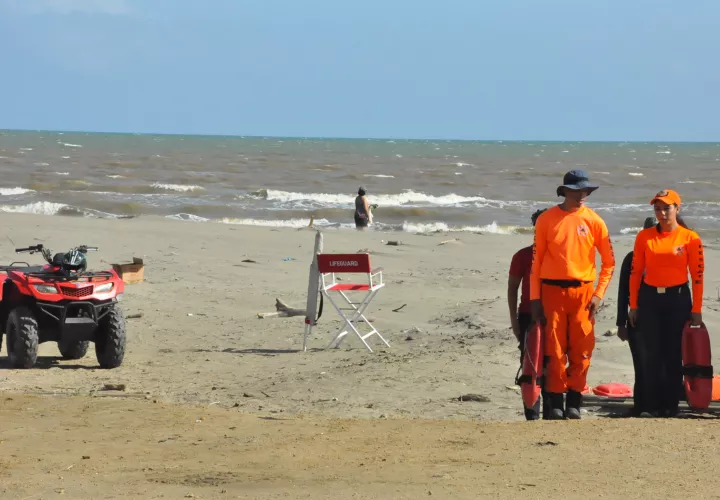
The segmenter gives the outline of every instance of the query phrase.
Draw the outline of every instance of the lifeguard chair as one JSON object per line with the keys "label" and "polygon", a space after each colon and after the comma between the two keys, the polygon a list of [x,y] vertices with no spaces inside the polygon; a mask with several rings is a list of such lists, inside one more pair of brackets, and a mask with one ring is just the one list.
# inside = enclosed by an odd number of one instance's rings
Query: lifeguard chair
{"label": "lifeguard chair", "polygon": [[[380,289],[384,287],[382,268],[372,269],[369,254],[365,253],[349,254],[327,254],[319,253],[317,257],[318,269],[320,276],[320,291],[330,302],[343,320],[343,325],[334,337],[328,347],[338,347],[343,340],[350,332],[354,332],[368,350],[373,352],[367,341],[372,335],[377,335],[386,346],[390,345],[364,315],[369,305]],[[365,280],[361,283],[356,282],[350,283],[338,282],[336,274],[352,274],[358,277],[364,274]],[[357,296],[362,293],[360,302],[353,302],[349,296],[350,291]],[[361,321],[371,330],[362,334],[358,326]],[[340,304],[347,307],[339,307],[337,299],[343,298]],[[306,328],[305,335],[309,334],[309,328]]]}

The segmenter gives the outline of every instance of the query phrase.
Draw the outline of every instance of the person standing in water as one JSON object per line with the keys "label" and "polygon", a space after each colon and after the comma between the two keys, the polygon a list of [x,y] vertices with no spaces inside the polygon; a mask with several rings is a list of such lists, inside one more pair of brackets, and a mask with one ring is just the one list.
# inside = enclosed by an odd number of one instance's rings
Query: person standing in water
{"label": "person standing in water", "polygon": [[[657,193],[650,203],[654,207],[655,215],[659,222],[656,227],[645,229],[638,234],[635,241],[630,282],[630,306],[629,321],[632,326],[638,328],[642,343],[647,348],[646,383],[646,417],[674,417],[678,412],[679,402],[683,393],[682,335],[687,321],[693,326],[702,326],[702,315],[704,276],[704,254],[702,241],[697,233],[689,229],[679,215],[681,199],[677,192],[667,189]],[[688,273],[692,284],[688,285]]]}
{"label": "person standing in water", "polygon": [[[564,202],[547,210],[537,220],[534,240],[530,295],[533,320],[545,326],[545,355],[549,357],[544,386],[550,404],[549,419],[581,419],[580,408],[595,341],[594,329],[595,315],[614,272],[615,260],[607,226],[601,217],[585,205],[585,200],[599,186],[591,184],[586,173],[581,170],[572,170],[565,174],[562,185],[556,189],[556,194],[565,198]],[[601,254],[602,266],[596,287],[596,249]]]}
{"label": "person standing in water", "polygon": [[[532,262],[532,244],[519,250],[513,255],[509,271],[507,295],[512,330],[519,344],[521,366],[523,361],[526,334],[532,322],[531,310],[529,301],[530,289],[530,277]],[[524,408],[526,420],[538,420],[540,416],[540,399],[533,408]],[[533,228],[538,218],[546,209],[534,211],[531,217]],[[544,388],[542,393],[543,415],[546,418],[545,411],[546,405]],[[518,308],[518,290],[522,284],[520,302]]]}
{"label": "person standing in water", "polygon": [[[621,265],[618,288],[616,325],[618,329],[618,338],[629,343],[633,363],[635,380],[633,392],[633,407],[629,413],[633,416],[640,416],[645,410],[645,379],[646,347],[642,345],[639,333],[629,322],[630,284],[630,277],[634,252],[630,251],[625,257]],[[653,228],[658,223],[654,217],[647,217],[644,222],[643,229]]]}
{"label": "person standing in water", "polygon": [[354,219],[357,230],[364,230],[372,221],[372,215],[370,207],[366,197],[366,191],[364,187],[360,187],[358,191],[358,195],[355,199],[355,206]]}

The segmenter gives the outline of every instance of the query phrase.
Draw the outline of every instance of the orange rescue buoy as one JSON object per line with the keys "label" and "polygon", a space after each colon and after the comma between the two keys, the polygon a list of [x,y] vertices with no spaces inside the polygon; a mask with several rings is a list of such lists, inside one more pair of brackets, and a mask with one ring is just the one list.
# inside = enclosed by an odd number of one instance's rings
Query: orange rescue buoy
{"label": "orange rescue buoy", "polygon": [[594,394],[598,396],[613,398],[629,398],[633,396],[633,390],[629,385],[622,383],[612,382],[610,383],[600,384],[592,389]]}
{"label": "orange rescue buoy", "polygon": [[704,323],[697,327],[692,327],[688,321],[685,326],[682,337],[682,351],[684,384],[688,404],[691,408],[702,409],[707,409],[713,397],[713,369],[711,361],[711,349],[709,335]]}
{"label": "orange rescue buoy", "polygon": [[543,355],[544,355],[543,342],[544,333],[541,325],[537,323],[533,323],[527,332],[525,338],[525,344],[522,368],[522,373],[519,379],[523,401],[526,408],[531,408],[536,404],[541,393],[542,385]]}

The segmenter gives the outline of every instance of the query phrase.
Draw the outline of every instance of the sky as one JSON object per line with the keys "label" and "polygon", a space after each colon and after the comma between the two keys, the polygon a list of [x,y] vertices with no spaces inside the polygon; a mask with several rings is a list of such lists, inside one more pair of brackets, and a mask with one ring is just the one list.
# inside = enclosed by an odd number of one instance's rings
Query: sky
{"label": "sky", "polygon": [[571,0],[434,0],[11,0],[0,0],[0,128],[144,133],[495,140],[601,140],[720,141],[720,68],[718,64],[720,1],[641,0],[590,2]]}

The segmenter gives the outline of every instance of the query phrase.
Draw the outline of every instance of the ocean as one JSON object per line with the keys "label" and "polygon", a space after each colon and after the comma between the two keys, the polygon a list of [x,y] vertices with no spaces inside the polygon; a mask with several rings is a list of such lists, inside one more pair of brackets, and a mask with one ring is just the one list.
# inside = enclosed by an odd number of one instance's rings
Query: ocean
{"label": "ocean", "polygon": [[649,202],[657,190],[675,188],[684,199],[683,216],[704,237],[720,237],[720,143],[639,143],[537,142],[294,138],[149,135],[0,130],[0,211],[44,214],[49,216],[126,217],[153,215],[195,223],[214,223],[287,227],[306,227],[313,215],[315,227],[353,229],[354,198],[359,186],[365,186],[369,202],[378,204],[372,230],[419,232],[452,231],[512,234],[531,231],[530,213],[558,202],[555,192],[566,170],[584,169],[601,188],[592,194],[587,204],[604,218],[612,235],[634,235],[646,217],[653,215]]}

